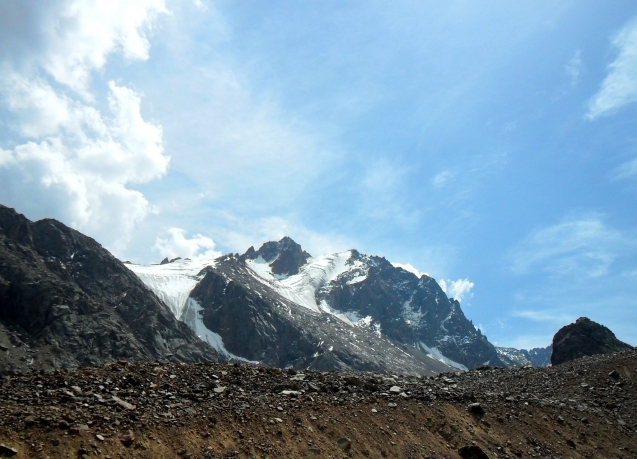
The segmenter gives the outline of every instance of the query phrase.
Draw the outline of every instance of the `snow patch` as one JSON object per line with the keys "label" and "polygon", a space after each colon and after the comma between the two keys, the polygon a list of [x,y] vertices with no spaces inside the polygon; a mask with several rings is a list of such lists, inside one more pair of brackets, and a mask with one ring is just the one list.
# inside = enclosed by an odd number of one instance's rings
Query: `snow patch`
{"label": "snow patch", "polygon": [[463,371],[467,371],[468,369],[467,367],[446,357],[435,347],[429,348],[424,342],[418,342],[422,350],[431,357],[437,360],[450,366],[458,369]]}
{"label": "snow patch", "polygon": [[226,350],[220,335],[208,329],[204,324],[201,317],[201,311],[203,310],[197,301],[188,297],[183,314],[183,320],[197,335],[201,340],[208,343],[227,359],[239,360],[248,363],[260,363],[255,361],[251,361],[233,354]]}
{"label": "snow patch", "polygon": [[153,291],[170,309],[177,319],[181,319],[187,299],[196,285],[202,278],[199,274],[203,268],[209,266],[214,267],[216,263],[216,259],[206,259],[192,260],[187,258],[160,265],[147,265],[127,264],[125,265],[139,277],[145,285]]}
{"label": "snow patch", "polygon": [[[256,279],[272,288],[285,298],[299,305],[318,313],[324,312],[333,313],[332,307],[323,308],[316,300],[316,293],[320,288],[333,281],[348,271],[360,270],[364,268],[363,263],[359,260],[348,263],[352,255],[352,251],[347,251],[309,259],[307,264],[303,266],[297,274],[290,276],[277,276],[272,274],[270,266],[260,257],[255,260],[247,260],[246,264],[253,272]],[[349,282],[361,282],[365,277],[360,274]],[[338,317],[347,322],[347,317]]]}

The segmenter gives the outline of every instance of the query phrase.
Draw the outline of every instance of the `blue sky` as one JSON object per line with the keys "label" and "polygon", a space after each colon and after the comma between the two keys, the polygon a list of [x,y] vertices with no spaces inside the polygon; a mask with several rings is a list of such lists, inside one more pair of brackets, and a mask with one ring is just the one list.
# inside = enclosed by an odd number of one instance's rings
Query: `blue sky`
{"label": "blue sky", "polygon": [[459,296],[466,315],[497,345],[521,347],[546,346],[557,329],[583,315],[609,326],[619,338],[637,346],[637,130],[637,4],[630,1],[340,2],[182,1],[144,0],[100,2],[57,0],[44,3],[9,0],[0,5],[0,95],[0,201],[34,218],[53,216],[96,238],[121,258],[150,263],[166,256],[242,252],[248,247],[289,234],[314,255],[352,248],[415,267],[444,283],[450,295]]}

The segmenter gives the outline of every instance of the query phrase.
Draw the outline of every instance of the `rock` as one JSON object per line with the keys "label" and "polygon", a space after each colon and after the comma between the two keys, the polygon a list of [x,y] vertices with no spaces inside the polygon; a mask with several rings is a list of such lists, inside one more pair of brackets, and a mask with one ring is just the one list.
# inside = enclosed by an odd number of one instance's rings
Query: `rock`
{"label": "rock", "polygon": [[481,405],[480,403],[473,403],[468,406],[468,411],[474,414],[480,415],[484,415],[486,413],[484,409]]}
{"label": "rock", "polygon": [[18,454],[18,451],[14,448],[5,445],[1,443],[0,444],[0,455],[8,457],[14,456]]}
{"label": "rock", "polygon": [[311,453],[316,454],[320,454],[321,452],[320,448],[313,446],[311,447],[309,447],[308,450]]}
{"label": "rock", "polygon": [[610,377],[614,379],[619,379],[620,375],[618,371],[616,370],[612,370],[609,374]]}
{"label": "rock", "polygon": [[100,435],[101,434],[97,434],[96,433],[95,438],[100,441],[104,441],[105,440],[104,436]]}
{"label": "rock", "polygon": [[222,387],[224,386],[220,387],[217,387],[213,389],[214,392],[219,394],[224,392],[226,389],[226,387]]}
{"label": "rock", "polygon": [[119,437],[120,441],[124,446],[128,447],[132,445],[135,441],[135,436],[132,430],[129,430],[129,431],[121,436]]}
{"label": "rock", "polygon": [[402,392],[402,388],[398,386],[392,386],[389,390],[389,392],[393,393],[397,393],[398,394]]}
{"label": "rock", "polygon": [[135,410],[136,406],[129,403],[124,400],[123,400],[116,396],[112,396],[111,400],[115,401],[116,404],[128,410]]}
{"label": "rock", "polygon": [[9,349],[8,347],[1,343],[0,344],[0,350],[3,351],[8,351]]}
{"label": "rock", "polygon": [[344,437],[337,439],[337,446],[345,452],[349,451],[351,449],[351,445],[352,443],[350,439],[345,437]]}
{"label": "rock", "polygon": [[581,317],[574,323],[561,328],[555,335],[553,339],[553,349],[551,357],[551,364],[556,365],[586,356],[590,356],[600,354],[609,354],[632,348],[631,346],[618,340],[615,336],[613,332],[606,327],[595,322],[585,317]]}
{"label": "rock", "polygon": [[472,445],[470,446],[466,446],[459,448],[458,452],[461,458],[466,459],[490,459],[488,455],[482,450],[482,448],[476,445]]}
{"label": "rock", "polygon": [[84,424],[78,424],[69,428],[69,430],[70,432],[78,435],[85,431],[89,430],[89,429],[88,425]]}
{"label": "rock", "polygon": [[78,386],[71,386],[71,388],[76,394],[81,396],[83,394],[81,388]]}

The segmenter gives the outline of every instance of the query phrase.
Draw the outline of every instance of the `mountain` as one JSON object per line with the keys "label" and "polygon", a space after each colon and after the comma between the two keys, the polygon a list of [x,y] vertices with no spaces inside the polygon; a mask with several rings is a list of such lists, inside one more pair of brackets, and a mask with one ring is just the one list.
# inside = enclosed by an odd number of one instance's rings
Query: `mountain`
{"label": "mountain", "polygon": [[47,219],[32,222],[12,209],[0,205],[0,369],[6,372],[29,368],[35,369],[64,368],[102,364],[122,360],[154,360],[159,359],[185,362],[222,361],[223,357],[209,345],[201,341],[187,325],[177,320],[168,308],[126,267],[95,241],[55,220]]}
{"label": "mountain", "polygon": [[500,347],[496,347],[499,356],[506,366],[513,367],[531,366],[542,367],[546,367],[550,365],[550,359],[552,351],[552,344],[545,348],[534,348],[530,350]]}
{"label": "mountain", "polygon": [[633,347],[617,339],[613,332],[608,328],[585,317],[581,317],[574,323],[561,328],[556,334],[553,339],[553,349],[551,357],[551,364],[556,365],[586,356],[590,356],[600,354],[608,354],[632,348]]}
{"label": "mountain", "polygon": [[384,258],[364,255],[354,250],[313,258],[291,239],[287,237],[277,242],[266,242],[258,251],[252,247],[242,255],[229,255],[213,260],[178,260],[162,265],[128,265],[170,308],[176,316],[191,326],[202,339],[210,343],[227,357],[259,362],[270,366],[332,370],[349,369],[430,374],[434,372],[471,368],[484,364],[504,366],[495,348],[465,317],[458,302],[447,297],[435,280],[425,275],[420,277],[394,266]]}

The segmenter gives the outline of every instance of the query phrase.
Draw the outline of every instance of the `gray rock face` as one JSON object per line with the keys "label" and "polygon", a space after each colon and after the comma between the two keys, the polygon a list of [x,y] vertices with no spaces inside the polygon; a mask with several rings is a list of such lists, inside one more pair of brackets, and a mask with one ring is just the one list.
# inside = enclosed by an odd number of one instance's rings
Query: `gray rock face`
{"label": "gray rock face", "polygon": [[12,209],[0,205],[0,342],[8,349],[0,354],[0,370],[10,371],[22,368],[63,368],[103,364],[118,360],[146,360],[163,359],[188,362],[222,360],[217,352],[199,339],[186,325],[176,320],[167,307],[127,268],[94,240],[52,219],[48,219],[32,222]]}
{"label": "gray rock face", "polygon": [[379,335],[368,329],[353,327],[329,315],[317,313],[290,301],[257,279],[240,257],[226,256],[218,260],[215,267],[206,268],[202,279],[191,293],[190,298],[194,299],[201,308],[201,318],[206,328],[220,335],[226,350],[234,355],[270,366],[327,371],[356,370],[424,374],[429,375],[453,369],[443,363],[427,356],[415,349],[407,349],[394,340]]}
{"label": "gray rock face", "polygon": [[[338,311],[354,313],[362,317],[371,316],[379,326],[383,334],[399,342],[418,348],[427,353],[434,348],[446,357],[471,369],[484,364],[504,366],[497,353],[495,348],[465,316],[458,301],[448,298],[434,279],[425,275],[418,278],[412,273],[395,267],[384,258],[380,257],[363,255],[354,250],[349,262],[353,264],[360,263],[362,267],[338,278],[322,287],[317,293],[317,301],[324,301]],[[365,272],[365,279],[355,282],[361,270]]]}
{"label": "gray rock face", "polygon": [[581,317],[574,323],[561,328],[556,334],[553,339],[553,349],[551,357],[551,364],[556,365],[586,356],[590,356],[600,354],[608,354],[632,348],[631,346],[617,339],[612,331],[606,327],[591,320],[585,317]]}

